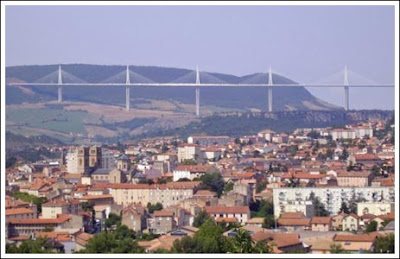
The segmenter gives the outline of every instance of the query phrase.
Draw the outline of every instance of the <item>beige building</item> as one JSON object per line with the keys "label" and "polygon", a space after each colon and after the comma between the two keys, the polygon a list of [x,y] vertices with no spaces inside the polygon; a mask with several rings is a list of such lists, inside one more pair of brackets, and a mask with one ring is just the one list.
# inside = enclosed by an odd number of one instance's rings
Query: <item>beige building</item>
{"label": "beige building", "polygon": [[180,163],[186,160],[193,160],[199,162],[202,160],[201,157],[201,150],[199,145],[195,144],[182,144],[182,145],[178,147],[178,162],[180,162]]}
{"label": "beige building", "polygon": [[345,187],[365,187],[369,186],[372,180],[372,173],[368,171],[359,171],[361,172],[356,171],[352,171],[350,172],[344,172],[338,173],[337,178],[337,180],[338,186]]}
{"label": "beige building", "polygon": [[149,226],[149,230],[150,229],[156,234],[165,234],[170,232],[176,228],[176,223],[174,219],[174,211],[161,210],[159,211],[155,211],[154,214],[154,220],[152,226]]}
{"label": "beige building", "polygon": [[349,215],[345,213],[341,213],[339,214],[338,214],[334,216],[332,216],[332,226],[333,230],[342,230],[343,228],[343,218]]}
{"label": "beige building", "polygon": [[230,206],[232,207],[217,205],[219,206],[207,206],[204,208],[207,213],[216,220],[217,219],[222,217],[223,218],[236,218],[238,223],[246,223],[250,217],[250,210],[248,206]]}
{"label": "beige building", "polygon": [[69,151],[66,157],[67,163],[67,169],[68,173],[76,174],[77,173],[82,174],[88,171],[90,168],[101,167],[102,160],[102,156],[101,147],[93,146],[88,147],[80,146]]}
{"label": "beige building", "polygon": [[144,229],[146,228],[146,212],[144,207],[142,206],[135,206],[133,203],[122,210],[121,224],[125,225],[130,229],[131,229],[136,232],[140,232]]}
{"label": "beige building", "polygon": [[361,202],[357,203],[357,216],[361,216],[365,214],[372,214],[377,216],[380,215],[384,215],[393,211],[394,211],[394,203],[390,203],[378,202],[380,203],[374,202]]}
{"label": "beige building", "polygon": [[39,217],[44,219],[57,218],[58,213],[59,214],[77,214],[81,212],[82,210],[81,205],[79,201],[76,201],[68,202],[60,200],[61,201],[52,201],[42,204],[42,215]]}
{"label": "beige building", "polygon": [[11,209],[6,209],[5,214],[6,212],[6,221],[7,221],[11,219],[31,219],[35,217],[35,213],[33,210],[26,208],[9,208]]}
{"label": "beige building", "polygon": [[332,226],[332,221],[331,217],[313,217],[311,220],[311,230],[314,231],[326,232],[331,230]]}
{"label": "beige building", "polygon": [[155,204],[158,202],[162,203],[164,207],[175,205],[186,199],[191,198],[197,189],[197,187],[201,182],[170,182],[165,184],[155,184],[151,185],[147,184],[113,184],[109,186],[110,194],[114,199],[114,203],[121,205],[127,205],[133,203],[140,203],[146,205],[148,203]]}
{"label": "beige building", "polygon": [[355,214],[351,213],[343,218],[342,223],[342,230],[345,231],[357,231],[359,228],[359,217]]}
{"label": "beige building", "polygon": [[54,231],[59,231],[65,229],[78,229],[82,228],[83,224],[83,220],[82,216],[67,214],[59,214],[56,218],[44,219],[45,218],[33,219],[13,219],[9,220],[8,233],[10,236],[29,235],[35,232],[45,231],[47,229],[54,229]]}

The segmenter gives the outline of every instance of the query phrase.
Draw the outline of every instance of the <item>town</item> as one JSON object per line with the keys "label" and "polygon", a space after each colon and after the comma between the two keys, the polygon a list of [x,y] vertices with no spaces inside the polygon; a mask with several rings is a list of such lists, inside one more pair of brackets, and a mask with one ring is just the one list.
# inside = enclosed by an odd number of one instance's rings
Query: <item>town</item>
{"label": "town", "polygon": [[192,253],[394,253],[394,213],[395,197],[394,174],[395,149],[394,144],[394,121],[372,119],[341,128],[299,128],[289,134],[265,129],[255,135],[238,137],[194,135],[184,139],[176,137],[162,137],[91,146],[47,146],[48,151],[60,153],[60,158],[28,163],[19,159],[6,168],[6,240],[8,253]]}

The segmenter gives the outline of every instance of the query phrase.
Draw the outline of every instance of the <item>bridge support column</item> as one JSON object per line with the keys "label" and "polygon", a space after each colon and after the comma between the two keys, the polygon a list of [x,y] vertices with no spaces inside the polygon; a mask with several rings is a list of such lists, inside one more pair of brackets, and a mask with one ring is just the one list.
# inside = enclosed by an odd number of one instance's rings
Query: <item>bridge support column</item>
{"label": "bridge support column", "polygon": [[273,83],[272,76],[272,70],[270,65],[268,75],[268,112],[272,112],[273,99],[272,94],[272,87]]}
{"label": "bridge support column", "polygon": [[58,102],[61,103],[62,101],[62,73],[61,66],[60,64],[58,71]]}
{"label": "bridge support column", "polygon": [[196,116],[199,117],[200,115],[200,90],[197,86],[196,88]]}
{"label": "bridge support column", "polygon": [[345,110],[348,111],[349,109],[349,87],[347,86],[344,87],[345,93]]}
{"label": "bridge support column", "polygon": [[129,70],[129,66],[127,66],[126,73],[126,111],[129,111],[130,109],[130,80]]}
{"label": "bridge support column", "polygon": [[345,66],[344,71],[344,82],[345,98],[345,110],[348,111],[349,109],[349,79],[347,66]]}
{"label": "bridge support column", "polygon": [[62,85],[58,85],[58,102],[61,103],[62,101]]}
{"label": "bridge support column", "polygon": [[272,93],[272,87],[270,86],[268,86],[268,112],[272,112],[272,104],[273,100]]}
{"label": "bridge support column", "polygon": [[[199,117],[200,117],[200,88],[198,87],[196,87],[196,116]],[[196,85],[200,86],[200,76],[198,67],[197,65],[196,72]]]}
{"label": "bridge support column", "polygon": [[128,86],[126,86],[126,111],[129,111],[130,109],[130,87]]}

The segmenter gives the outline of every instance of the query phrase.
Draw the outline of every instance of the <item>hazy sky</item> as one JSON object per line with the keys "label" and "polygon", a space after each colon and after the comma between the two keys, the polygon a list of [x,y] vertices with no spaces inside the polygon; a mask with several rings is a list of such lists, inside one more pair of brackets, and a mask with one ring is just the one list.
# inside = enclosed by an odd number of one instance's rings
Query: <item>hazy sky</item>
{"label": "hazy sky", "polygon": [[[257,72],[266,72],[270,64],[274,71],[299,82],[315,82],[341,71],[346,63],[350,69],[376,82],[383,83],[394,83],[394,7],[388,6],[6,6],[6,66],[18,65],[68,63],[113,64],[152,65],[193,69],[197,65],[204,71],[244,75]],[[394,109],[394,89],[355,89],[350,92],[351,108],[373,108]],[[310,89],[312,93],[324,100],[343,106],[343,89]],[[332,79],[332,84],[340,80],[339,73],[337,79]],[[350,82],[357,83],[356,78],[350,78]]]}

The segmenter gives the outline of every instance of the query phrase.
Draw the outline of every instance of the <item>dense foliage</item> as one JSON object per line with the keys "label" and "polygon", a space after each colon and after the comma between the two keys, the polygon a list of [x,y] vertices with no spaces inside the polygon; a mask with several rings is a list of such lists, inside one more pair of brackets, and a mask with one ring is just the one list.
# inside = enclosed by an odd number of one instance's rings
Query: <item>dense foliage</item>
{"label": "dense foliage", "polygon": [[52,247],[48,247],[47,243],[48,244],[46,239],[43,239],[39,238],[35,240],[26,240],[22,242],[19,246],[7,244],[6,247],[6,253],[55,253]]}
{"label": "dense foliage", "polygon": [[201,183],[199,187],[199,189],[208,190],[213,191],[217,193],[218,197],[220,197],[224,190],[225,183],[222,177],[218,172],[213,172],[215,173],[208,174],[204,174],[204,175],[200,177]]}
{"label": "dense foliage", "polygon": [[161,203],[157,202],[158,203],[154,204],[149,203],[147,204],[147,208],[150,214],[151,213],[152,213],[157,210],[161,210],[163,209],[163,205]]}
{"label": "dense foliage", "polygon": [[94,237],[90,239],[86,245],[85,249],[79,251],[78,253],[143,253],[145,252],[143,248],[137,245],[136,236],[135,232],[131,230],[127,227],[123,225],[119,225],[115,231],[111,232],[103,232],[99,234],[94,235]]}
{"label": "dense foliage", "polygon": [[206,211],[202,210],[196,215],[195,219],[194,217],[193,226],[195,227],[199,227],[206,221],[210,218]]}
{"label": "dense foliage", "polygon": [[16,192],[12,194],[14,198],[19,199],[26,202],[31,202],[36,205],[37,205],[37,210],[38,214],[41,213],[41,205],[46,202],[47,202],[47,198],[43,197],[38,197],[34,195],[29,194],[24,192]]}

